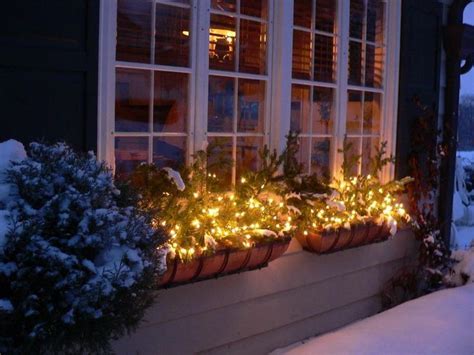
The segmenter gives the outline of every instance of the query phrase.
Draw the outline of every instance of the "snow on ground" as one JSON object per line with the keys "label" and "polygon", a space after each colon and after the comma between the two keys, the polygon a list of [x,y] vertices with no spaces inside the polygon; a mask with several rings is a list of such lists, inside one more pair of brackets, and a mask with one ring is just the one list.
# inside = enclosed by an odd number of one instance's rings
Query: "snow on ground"
{"label": "snow on ground", "polygon": [[474,354],[474,282],[465,286],[443,290],[405,303],[382,313],[368,318],[327,334],[298,343],[282,349],[275,350],[272,355],[289,354],[293,355],[316,354],[362,354],[367,355],[374,354],[417,354],[470,355]]}

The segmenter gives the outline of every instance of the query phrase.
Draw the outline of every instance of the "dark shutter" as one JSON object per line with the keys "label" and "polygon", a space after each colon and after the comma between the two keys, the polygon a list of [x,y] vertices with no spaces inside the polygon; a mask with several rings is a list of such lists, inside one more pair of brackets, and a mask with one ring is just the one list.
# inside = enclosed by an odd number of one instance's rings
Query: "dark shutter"
{"label": "dark shutter", "polygon": [[420,97],[421,103],[432,107],[437,114],[440,95],[439,82],[442,41],[442,4],[435,0],[403,0],[402,8],[401,42],[400,65],[399,102],[397,140],[397,153],[396,175],[400,177],[408,175],[408,154],[410,150],[410,138],[413,121],[420,113],[412,101],[415,96]]}
{"label": "dark shutter", "polygon": [[98,49],[99,21],[99,0],[22,0],[2,2],[0,14],[0,141],[11,138],[27,143],[33,140],[42,140],[51,142],[63,140],[82,150],[96,149],[97,133]]}

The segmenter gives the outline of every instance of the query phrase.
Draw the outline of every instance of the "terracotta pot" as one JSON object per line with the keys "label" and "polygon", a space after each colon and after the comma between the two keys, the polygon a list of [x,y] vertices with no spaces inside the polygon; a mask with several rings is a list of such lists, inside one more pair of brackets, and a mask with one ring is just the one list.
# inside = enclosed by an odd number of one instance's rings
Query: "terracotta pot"
{"label": "terracotta pot", "polygon": [[268,243],[263,243],[247,250],[220,250],[213,255],[200,257],[188,262],[181,262],[176,259],[168,261],[168,268],[164,275],[161,276],[158,282],[158,288],[170,287],[211,278],[255,269],[267,266],[269,262],[281,256],[288,248],[291,238],[285,237],[280,240]]}
{"label": "terracotta pot", "polygon": [[369,229],[367,224],[365,223],[359,223],[361,224],[356,224],[352,227],[354,231],[354,237],[351,243],[350,247],[356,247],[362,245],[367,241]]}
{"label": "terracotta pot", "polygon": [[336,250],[341,250],[349,248],[354,238],[355,229],[351,227],[352,228],[346,229],[348,228],[341,227],[338,232],[339,232],[339,237],[338,242],[335,247]]}
{"label": "terracotta pot", "polygon": [[381,227],[379,231],[379,236],[377,240],[378,241],[382,241],[386,240],[391,236],[390,231],[390,226],[386,223],[384,223]]}
{"label": "terracotta pot", "polygon": [[306,235],[303,233],[297,233],[296,237],[305,250],[318,253],[325,253],[329,252],[333,250],[339,239],[339,235],[338,230],[332,229],[330,230],[313,231],[309,231]]}
{"label": "terracotta pot", "polygon": [[387,224],[379,225],[372,221],[369,222],[352,225],[350,230],[345,228],[339,228],[338,230],[310,231],[305,235],[302,233],[297,233],[296,237],[304,249],[319,254],[324,254],[338,251],[386,240],[389,236],[389,230]]}
{"label": "terracotta pot", "polygon": [[367,239],[367,243],[373,243],[383,241],[385,241],[390,235],[389,229],[387,224],[385,222],[381,225],[379,225],[374,222],[370,222],[369,227],[370,227],[369,234]]}
{"label": "terracotta pot", "polygon": [[368,244],[373,242],[377,237],[380,228],[381,227],[372,221],[368,221],[366,225],[368,229],[368,231],[366,239],[365,238],[364,244]]}

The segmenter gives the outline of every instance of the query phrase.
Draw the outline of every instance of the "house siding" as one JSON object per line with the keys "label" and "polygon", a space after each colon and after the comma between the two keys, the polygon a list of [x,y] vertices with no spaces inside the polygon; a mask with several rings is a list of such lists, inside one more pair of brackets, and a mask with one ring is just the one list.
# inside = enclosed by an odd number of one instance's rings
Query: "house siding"
{"label": "house siding", "polygon": [[3,2],[0,14],[0,105],[2,109],[0,121],[0,141],[13,138],[26,144],[35,140],[42,140],[47,142],[64,141],[81,150],[95,149],[97,144],[97,89],[99,18],[99,0],[24,0]]}
{"label": "house siding", "polygon": [[[400,73],[399,90],[399,101],[396,155],[397,159],[396,168],[396,175],[400,178],[409,174],[408,157],[411,147],[411,132],[414,120],[421,114],[413,101],[414,97],[418,97],[423,105],[431,107],[435,112],[436,118],[442,108],[440,104],[440,77],[442,54],[443,4],[435,0],[402,0]],[[433,122],[436,126],[439,122]]]}
{"label": "house siding", "polygon": [[149,310],[141,327],[133,335],[120,339],[113,347],[118,354],[183,354],[198,353],[221,354],[262,354],[282,346],[337,328],[353,321],[376,313],[381,309],[380,294],[385,283],[401,268],[412,262],[416,249],[413,237],[409,231],[402,231],[389,241],[323,256],[312,254],[302,250],[298,243],[294,240],[286,254],[263,269],[182,286],[158,292],[155,305]]}

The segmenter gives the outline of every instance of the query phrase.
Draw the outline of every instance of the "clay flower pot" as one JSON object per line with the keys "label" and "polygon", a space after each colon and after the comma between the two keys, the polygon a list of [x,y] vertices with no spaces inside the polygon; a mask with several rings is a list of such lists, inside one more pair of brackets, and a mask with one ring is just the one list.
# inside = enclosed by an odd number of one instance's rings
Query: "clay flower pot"
{"label": "clay flower pot", "polygon": [[367,221],[369,222],[352,225],[350,230],[343,227],[336,229],[317,231],[310,231],[306,234],[299,232],[295,236],[305,250],[320,254],[325,254],[347,249],[386,240],[390,235],[389,228],[385,223],[381,225],[376,224],[374,221]]}
{"label": "clay flower pot", "polygon": [[162,275],[158,281],[158,288],[164,288],[171,287],[183,284],[231,274],[265,267],[270,262],[281,256],[288,248],[291,238],[285,237],[272,242],[259,244],[246,250],[234,250],[230,249],[220,250],[212,255],[199,257],[187,262],[182,262],[177,259],[169,260],[167,271]]}

